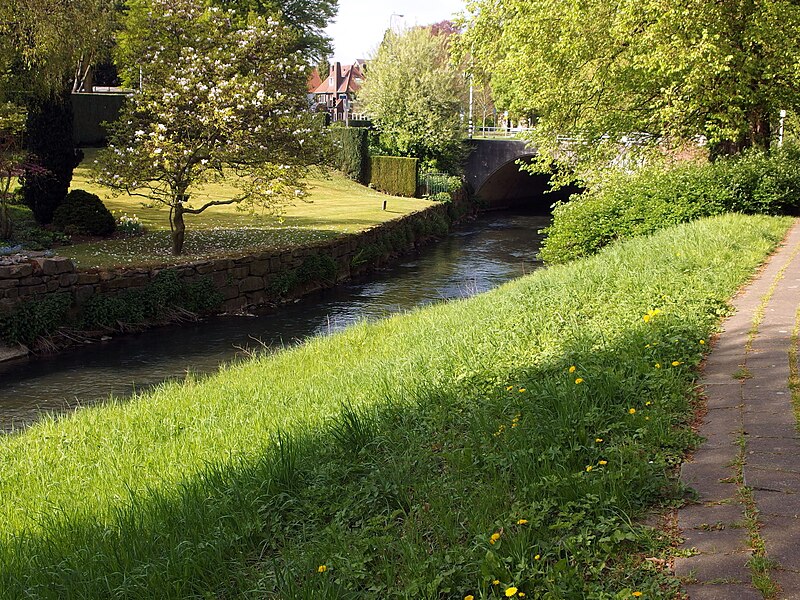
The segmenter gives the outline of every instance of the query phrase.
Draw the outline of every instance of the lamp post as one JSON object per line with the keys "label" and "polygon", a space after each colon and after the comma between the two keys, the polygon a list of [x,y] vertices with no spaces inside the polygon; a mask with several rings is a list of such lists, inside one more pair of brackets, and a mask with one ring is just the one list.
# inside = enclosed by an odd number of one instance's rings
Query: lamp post
{"label": "lamp post", "polygon": [[778,147],[782,147],[783,143],[784,133],[784,121],[787,115],[787,110],[780,110],[780,120],[778,140]]}
{"label": "lamp post", "polygon": [[393,32],[393,26],[392,24],[394,17],[404,18],[404,14],[393,13],[390,15],[389,24],[389,30]]}

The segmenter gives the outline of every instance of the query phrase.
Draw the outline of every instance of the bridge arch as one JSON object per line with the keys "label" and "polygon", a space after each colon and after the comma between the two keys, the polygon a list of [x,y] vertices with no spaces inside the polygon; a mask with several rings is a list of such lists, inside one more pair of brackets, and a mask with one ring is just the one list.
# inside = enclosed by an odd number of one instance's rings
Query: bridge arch
{"label": "bridge arch", "polygon": [[576,189],[566,188],[550,193],[550,176],[546,174],[534,174],[520,170],[520,163],[530,162],[536,155],[535,150],[528,147],[525,142],[517,140],[470,140],[471,149],[466,168],[466,177],[476,197],[483,202],[486,209],[494,209],[524,206],[531,209],[549,212],[549,207],[558,200],[566,200]]}

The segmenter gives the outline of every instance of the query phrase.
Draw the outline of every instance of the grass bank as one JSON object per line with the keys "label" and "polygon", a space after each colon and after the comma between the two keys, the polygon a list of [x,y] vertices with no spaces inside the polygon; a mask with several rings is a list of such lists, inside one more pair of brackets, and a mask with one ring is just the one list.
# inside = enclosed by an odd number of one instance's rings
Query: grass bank
{"label": "grass bank", "polygon": [[[72,258],[82,267],[105,267],[134,264],[170,264],[214,256],[242,253],[256,249],[266,250],[293,247],[333,238],[344,233],[357,232],[431,205],[427,200],[388,196],[358,184],[335,172],[310,178],[308,202],[299,201],[287,207],[280,216],[268,214],[251,214],[230,206],[214,207],[198,215],[187,215],[187,242],[184,256],[176,259],[170,255],[170,237],[167,207],[145,207],[142,198],[111,194],[110,190],[91,182],[90,167],[97,150],[86,149],[84,162],[75,170],[71,189],[82,189],[100,196],[106,206],[118,217],[124,214],[136,216],[149,231],[145,236],[77,244],[59,249],[59,254]],[[224,184],[210,184],[192,195],[192,205],[199,205],[208,200],[230,198],[238,192],[234,187]],[[387,211],[383,210],[383,201],[387,200]]]}
{"label": "grass bank", "polygon": [[47,421],[0,442],[0,595],[10,598],[459,598],[467,597],[591,598],[672,597],[675,587],[652,560],[666,540],[634,521],[646,508],[681,496],[668,474],[694,440],[688,428],[692,372],[731,296],[785,233],[790,221],[766,217],[724,216],[692,223],[612,247],[592,258],[541,271],[470,300],[439,305],[370,324],[231,368],[209,379],[167,385],[131,401],[82,410],[61,422]]}

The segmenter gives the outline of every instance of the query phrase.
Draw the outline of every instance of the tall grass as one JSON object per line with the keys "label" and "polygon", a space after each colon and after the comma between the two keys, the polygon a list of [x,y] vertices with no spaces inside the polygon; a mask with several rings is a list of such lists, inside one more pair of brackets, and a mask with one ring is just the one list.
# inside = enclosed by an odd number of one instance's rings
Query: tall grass
{"label": "tall grass", "polygon": [[424,598],[503,597],[512,586],[532,598],[629,597],[633,591],[668,598],[673,584],[638,552],[657,553],[661,540],[632,520],[650,505],[675,500],[680,492],[667,476],[693,438],[687,427],[692,372],[730,296],[781,238],[789,221],[765,217],[726,216],[697,222],[610,248],[596,257],[539,272],[473,299],[434,306],[347,331],[228,369],[208,379],[169,384],[132,400],[83,410],[61,421],[48,421],[0,441],[0,593],[3,597],[70,598]]}

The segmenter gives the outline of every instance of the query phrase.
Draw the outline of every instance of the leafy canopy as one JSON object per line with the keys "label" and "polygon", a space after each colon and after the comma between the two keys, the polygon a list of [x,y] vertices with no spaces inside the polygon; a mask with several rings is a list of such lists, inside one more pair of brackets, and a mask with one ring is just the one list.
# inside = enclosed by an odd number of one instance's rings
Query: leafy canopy
{"label": "leafy canopy", "polygon": [[467,29],[458,46],[462,56],[471,52],[477,67],[491,74],[491,82],[497,103],[514,114],[533,118],[536,125],[530,137],[547,159],[559,155],[558,135],[577,140],[568,145],[570,153],[582,157],[607,159],[619,150],[619,141],[626,135],[640,145],[649,140],[678,145],[704,135],[714,155],[734,153],[748,146],[768,148],[781,109],[794,109],[800,102],[798,62],[800,55],[800,5],[790,0],[584,0],[472,0],[467,3]]}
{"label": "leafy canopy", "polygon": [[382,150],[392,155],[415,157],[446,170],[456,170],[462,155],[463,125],[461,118],[461,100],[464,96],[465,83],[461,73],[449,60],[449,35],[435,35],[430,28],[414,28],[398,34],[389,31],[369,65],[368,75],[359,96],[366,112],[379,129]]}
{"label": "leafy canopy", "polygon": [[[152,48],[142,59],[148,74],[148,84],[129,100],[119,121],[112,127],[111,141],[98,166],[98,181],[117,190],[143,196],[170,209],[174,254],[182,253],[185,228],[183,214],[197,214],[214,205],[239,204],[244,208],[277,209],[285,200],[304,196],[302,179],[306,165],[316,162],[318,135],[313,130],[305,99],[305,74],[308,69],[302,51],[297,50],[294,32],[271,19],[253,18],[248,26],[240,26],[233,13],[216,8],[200,8],[191,0],[153,0],[150,18],[164,31],[176,32],[170,46]],[[194,206],[188,201],[192,190],[222,179],[239,187],[239,193],[232,198],[222,198]],[[167,54],[170,69],[160,67]]]}

